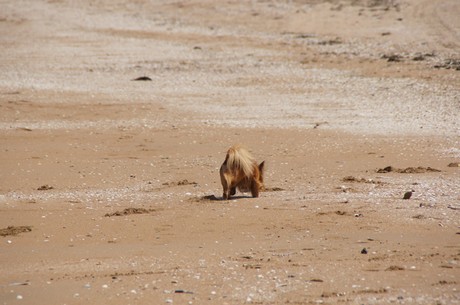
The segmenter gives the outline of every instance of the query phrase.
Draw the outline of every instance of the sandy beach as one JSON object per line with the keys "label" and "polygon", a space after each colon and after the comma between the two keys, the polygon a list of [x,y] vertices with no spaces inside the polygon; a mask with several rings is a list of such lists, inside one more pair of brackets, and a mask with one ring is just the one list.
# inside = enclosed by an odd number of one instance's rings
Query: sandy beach
{"label": "sandy beach", "polygon": [[[104,1],[0,1],[0,304],[460,304],[460,3],[456,0],[432,0],[180,1]],[[259,162],[266,161],[265,188],[258,199],[240,191],[230,200],[223,200],[219,170],[229,146],[242,142]]]}

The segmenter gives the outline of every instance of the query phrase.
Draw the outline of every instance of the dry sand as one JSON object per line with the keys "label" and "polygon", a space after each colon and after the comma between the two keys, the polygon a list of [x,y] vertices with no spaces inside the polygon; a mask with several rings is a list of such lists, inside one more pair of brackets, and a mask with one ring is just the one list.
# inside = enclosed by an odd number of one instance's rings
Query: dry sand
{"label": "dry sand", "polygon": [[[202,1],[0,1],[0,304],[460,304],[460,76],[460,3],[456,0]],[[228,147],[235,143],[245,143],[259,161],[266,160],[266,189],[258,199],[239,193],[233,200],[223,201],[218,170]],[[401,199],[407,191],[413,191],[410,200]],[[392,165],[392,171],[378,170]],[[151,80],[133,81],[144,76]]]}

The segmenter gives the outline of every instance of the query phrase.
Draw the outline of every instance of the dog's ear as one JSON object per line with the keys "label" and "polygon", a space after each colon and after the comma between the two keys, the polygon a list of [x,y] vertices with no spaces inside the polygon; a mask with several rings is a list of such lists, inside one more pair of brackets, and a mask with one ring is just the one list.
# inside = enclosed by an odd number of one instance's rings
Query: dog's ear
{"label": "dog's ear", "polygon": [[263,174],[265,161],[264,161],[260,163],[258,167],[261,174]]}

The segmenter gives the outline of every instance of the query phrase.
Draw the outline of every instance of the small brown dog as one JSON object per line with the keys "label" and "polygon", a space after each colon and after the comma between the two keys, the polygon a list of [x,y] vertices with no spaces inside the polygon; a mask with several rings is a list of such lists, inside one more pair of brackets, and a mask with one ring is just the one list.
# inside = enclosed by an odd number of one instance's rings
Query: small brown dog
{"label": "small brown dog", "polygon": [[223,199],[228,199],[236,193],[236,187],[242,192],[250,191],[253,197],[259,197],[259,191],[264,188],[263,179],[264,161],[258,165],[252,156],[246,149],[239,145],[233,145],[228,151],[225,160],[220,168],[220,175],[223,188]]}

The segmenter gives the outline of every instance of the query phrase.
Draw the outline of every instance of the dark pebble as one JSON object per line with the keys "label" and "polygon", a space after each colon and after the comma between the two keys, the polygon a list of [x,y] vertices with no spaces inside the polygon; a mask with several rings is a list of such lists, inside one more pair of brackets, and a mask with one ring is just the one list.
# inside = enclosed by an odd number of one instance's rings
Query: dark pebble
{"label": "dark pebble", "polygon": [[133,81],[151,81],[153,80],[149,77],[145,76],[143,76],[133,79]]}

